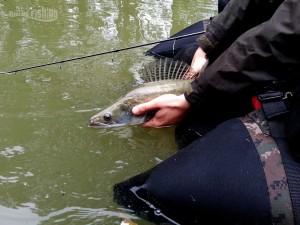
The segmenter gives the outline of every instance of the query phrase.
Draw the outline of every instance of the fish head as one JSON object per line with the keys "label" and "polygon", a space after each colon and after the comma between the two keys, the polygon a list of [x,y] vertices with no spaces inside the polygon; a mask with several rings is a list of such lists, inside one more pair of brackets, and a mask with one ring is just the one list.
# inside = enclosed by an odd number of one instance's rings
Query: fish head
{"label": "fish head", "polygon": [[89,126],[91,127],[95,127],[102,128],[115,127],[127,125],[133,125],[140,124],[144,122],[145,122],[147,116],[145,115],[137,116],[132,113],[132,109],[134,105],[134,101],[130,98],[125,98],[127,99],[122,99],[117,102],[109,107],[103,110],[92,116],[89,120]]}

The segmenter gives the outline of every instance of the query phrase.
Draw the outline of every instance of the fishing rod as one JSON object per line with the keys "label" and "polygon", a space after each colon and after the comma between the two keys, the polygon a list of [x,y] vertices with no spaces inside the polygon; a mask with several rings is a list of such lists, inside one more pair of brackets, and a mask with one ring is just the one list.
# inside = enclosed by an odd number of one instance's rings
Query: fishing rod
{"label": "fishing rod", "polygon": [[79,60],[92,57],[118,52],[132,49],[160,43],[176,40],[201,34],[205,32],[206,31],[199,31],[201,32],[197,32],[179,36],[169,38],[164,40],[156,41],[148,43],[136,45],[108,51],[82,56],[68,59],[57,61],[56,61],[49,63],[31,66],[14,70],[5,72],[0,72],[0,74],[14,74],[21,71],[29,70],[42,67],[58,64],[59,64],[72,61]]}

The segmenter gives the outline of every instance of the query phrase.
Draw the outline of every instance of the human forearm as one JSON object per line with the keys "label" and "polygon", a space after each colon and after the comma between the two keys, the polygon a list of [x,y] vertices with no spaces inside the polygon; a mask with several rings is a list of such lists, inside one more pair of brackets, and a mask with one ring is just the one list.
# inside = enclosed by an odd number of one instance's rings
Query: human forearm
{"label": "human forearm", "polygon": [[284,0],[276,0],[272,1],[264,0],[259,0],[255,1],[249,0],[231,0],[224,9],[221,13],[214,17],[207,27],[206,33],[198,38],[198,42],[201,48],[208,54],[208,58],[216,58],[218,56],[239,36],[244,32],[249,29],[269,19],[277,8],[282,2]]}
{"label": "human forearm", "polygon": [[[211,64],[206,69],[202,75],[192,84],[193,92],[186,95],[188,101],[192,104],[203,101],[208,97],[222,95],[236,96],[242,93],[254,91],[255,86],[270,83],[277,80],[287,80],[291,78],[295,75],[299,74],[300,67],[298,54],[299,50],[300,30],[299,19],[300,3],[296,0],[286,0],[278,9],[272,18],[261,25],[251,29],[240,37],[219,57]],[[295,9],[299,6],[299,12]],[[288,7],[291,5],[295,7]]]}

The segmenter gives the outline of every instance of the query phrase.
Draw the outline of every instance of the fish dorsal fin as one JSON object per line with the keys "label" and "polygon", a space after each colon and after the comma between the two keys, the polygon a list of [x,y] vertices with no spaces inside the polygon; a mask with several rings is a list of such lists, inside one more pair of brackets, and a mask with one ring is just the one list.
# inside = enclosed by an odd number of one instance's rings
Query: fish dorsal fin
{"label": "fish dorsal fin", "polygon": [[145,82],[151,82],[165,80],[175,80],[184,79],[184,75],[188,72],[189,72],[191,67],[187,64],[184,62],[180,61],[176,61],[172,59],[168,58],[161,58],[144,65],[144,66],[142,70],[142,77]]}

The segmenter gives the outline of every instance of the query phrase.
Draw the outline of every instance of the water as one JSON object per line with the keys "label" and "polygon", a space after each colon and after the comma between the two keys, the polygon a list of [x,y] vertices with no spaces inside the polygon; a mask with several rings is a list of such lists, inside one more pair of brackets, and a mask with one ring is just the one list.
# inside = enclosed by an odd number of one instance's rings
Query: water
{"label": "water", "polygon": [[[174,141],[174,128],[156,129],[146,129],[139,127],[122,127],[110,129],[92,129],[87,126],[87,121],[90,116],[111,103],[140,82],[139,71],[144,63],[150,59],[142,54],[151,47],[144,47],[123,52],[20,72],[14,75],[0,75],[0,218],[0,224],[120,224],[122,217],[131,218],[136,224],[151,224],[136,217],[112,201],[112,189],[113,185],[152,167],[176,152],[177,147]],[[0,71],[7,71],[38,64],[155,41],[164,39],[194,22],[213,16],[216,12],[216,0],[125,0],[89,0],[17,1],[0,0]]]}

